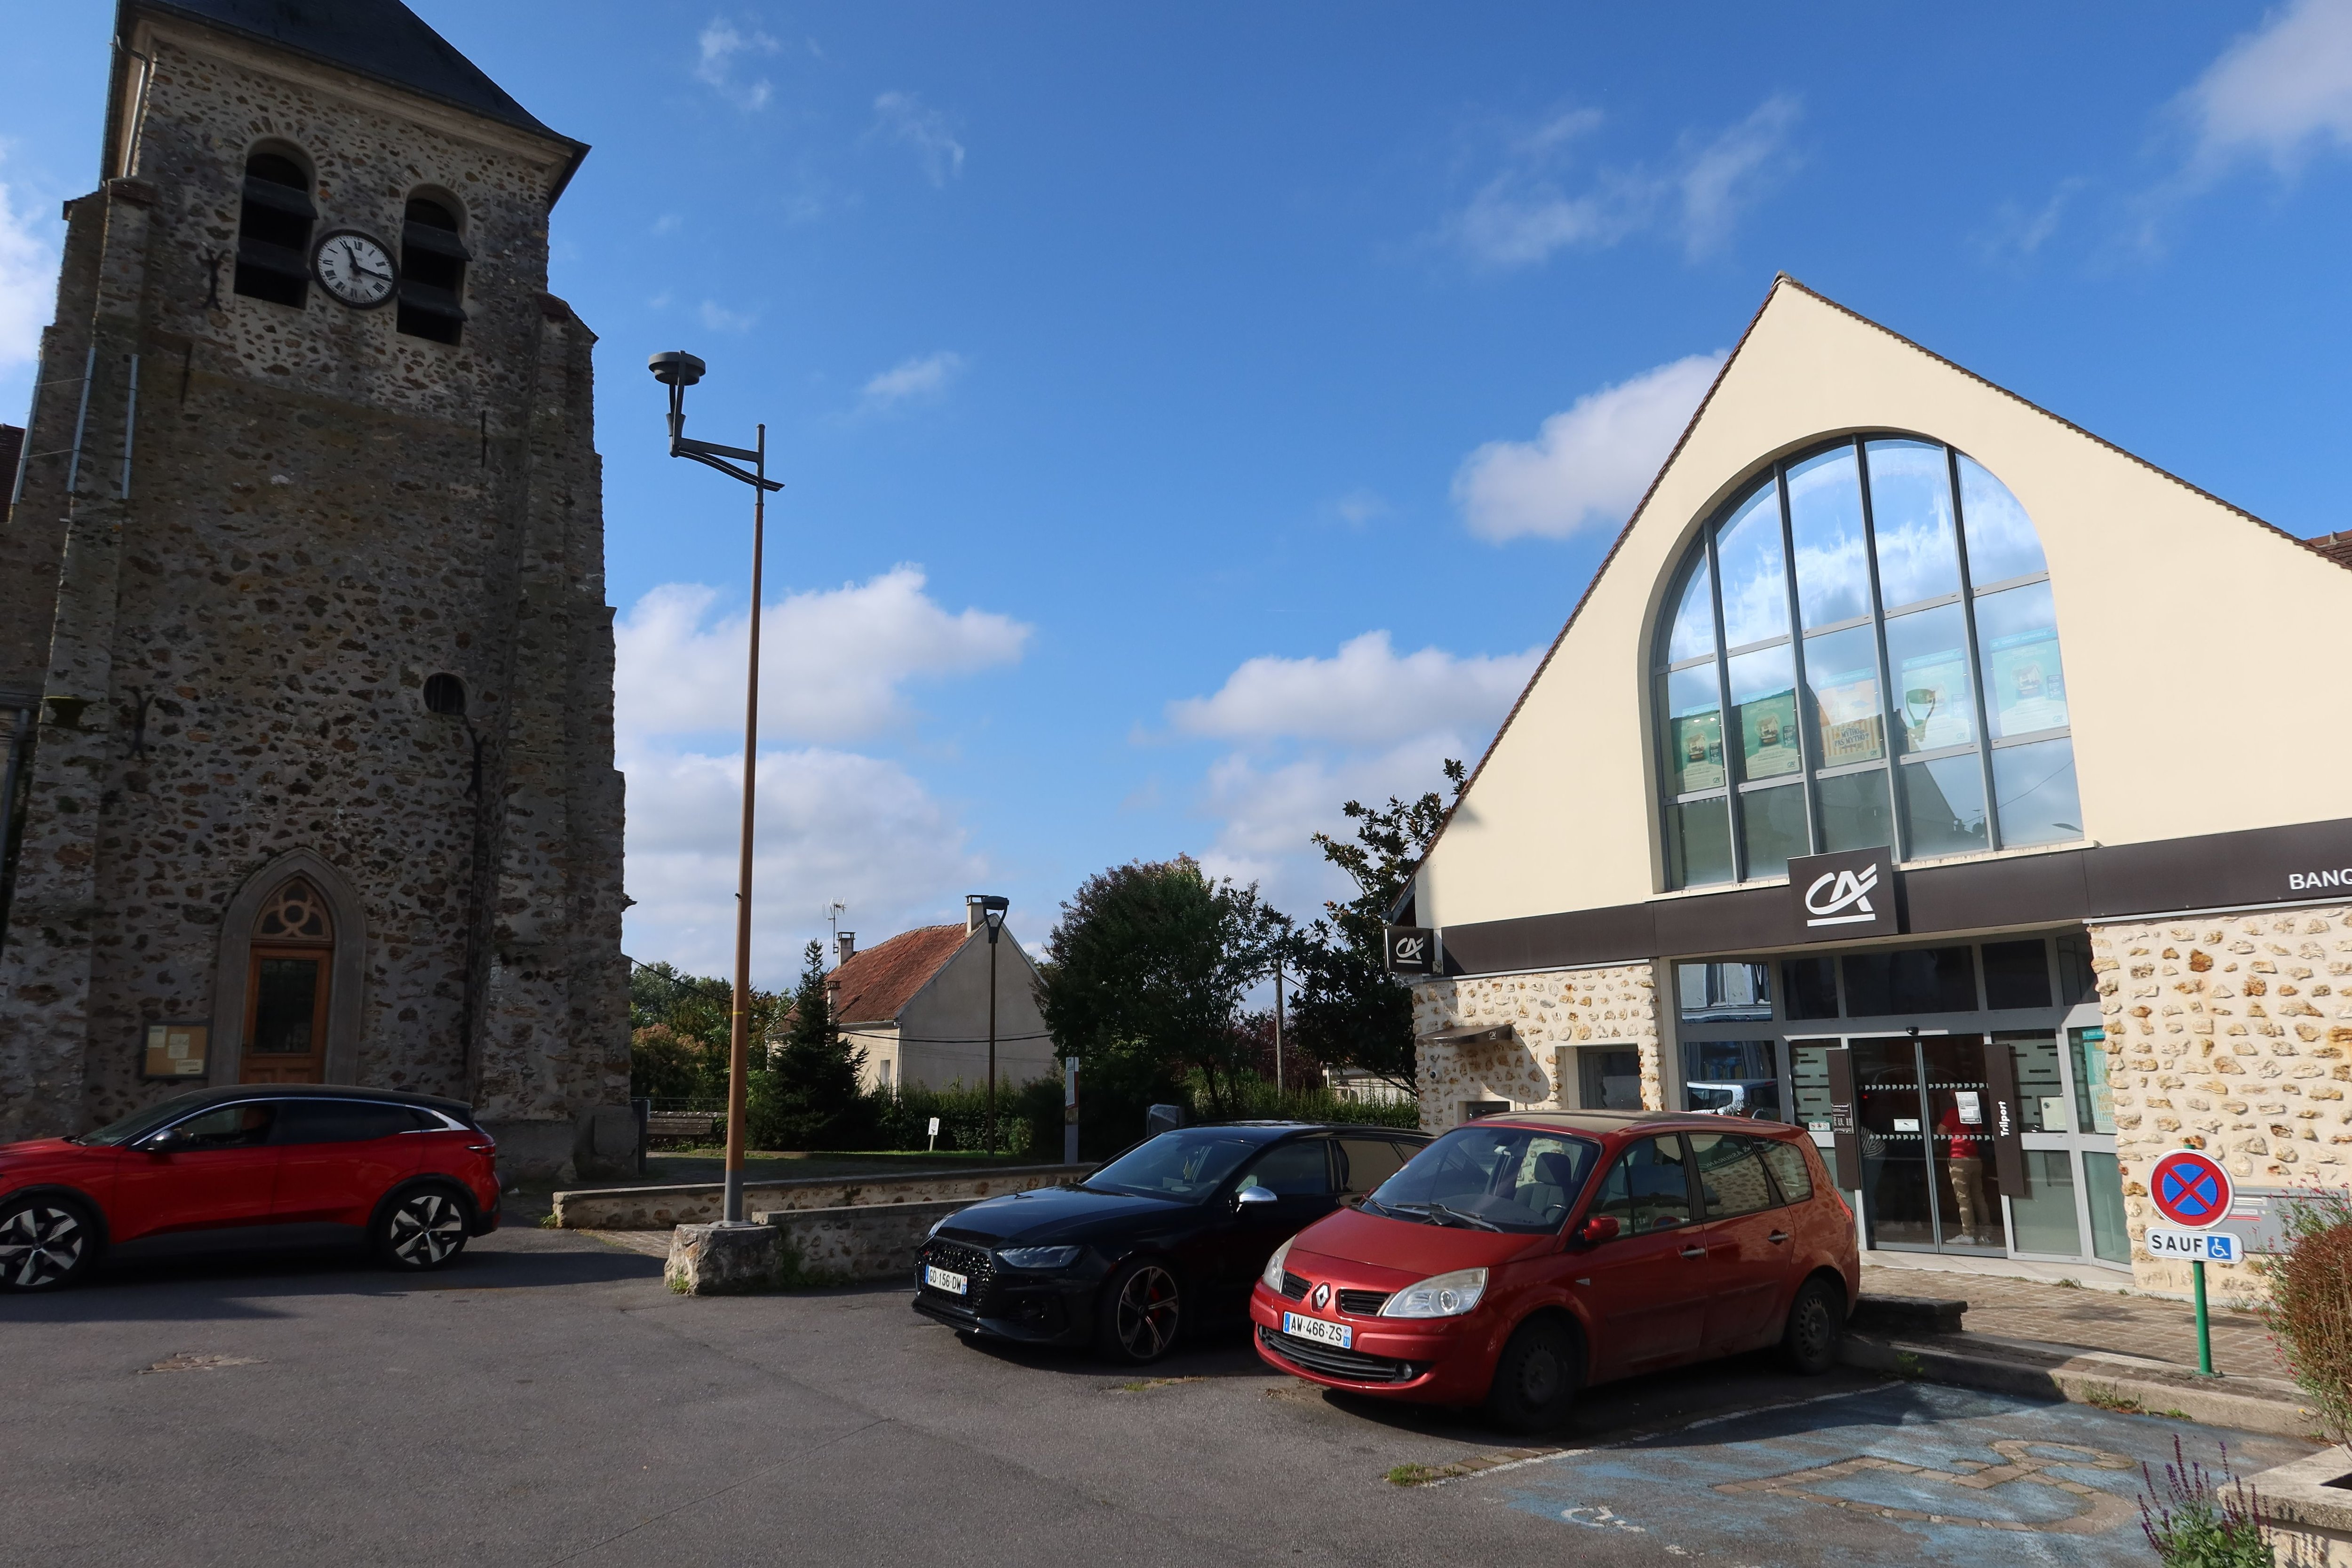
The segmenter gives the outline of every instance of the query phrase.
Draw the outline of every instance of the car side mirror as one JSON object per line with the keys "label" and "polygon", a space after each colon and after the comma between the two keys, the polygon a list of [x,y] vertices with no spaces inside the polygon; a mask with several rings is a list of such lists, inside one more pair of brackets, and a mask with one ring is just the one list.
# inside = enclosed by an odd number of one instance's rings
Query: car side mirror
{"label": "car side mirror", "polygon": [[1277,1194],[1264,1186],[1252,1185],[1241,1189],[1237,1194],[1234,1201],[1237,1208],[1273,1204],[1277,1201]]}
{"label": "car side mirror", "polygon": [[168,1153],[189,1145],[191,1137],[181,1128],[170,1128],[153,1134],[139,1145],[142,1151],[153,1154]]}
{"label": "car side mirror", "polygon": [[1576,1232],[1578,1239],[1587,1244],[1597,1244],[1615,1238],[1620,1233],[1619,1221],[1612,1215],[1602,1215],[1590,1217]]}

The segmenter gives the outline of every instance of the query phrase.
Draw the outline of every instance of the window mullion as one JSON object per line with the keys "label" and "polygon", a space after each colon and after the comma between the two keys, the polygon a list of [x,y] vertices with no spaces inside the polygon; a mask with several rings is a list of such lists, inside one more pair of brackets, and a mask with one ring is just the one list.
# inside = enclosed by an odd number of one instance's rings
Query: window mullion
{"label": "window mullion", "polygon": [[1824,844],[1813,771],[1820,764],[1808,711],[1811,700],[1805,661],[1801,621],[1794,574],[1795,556],[1785,465],[1776,463],[1774,472],[1779,499],[1783,548],[1784,595],[1787,601],[1795,694],[1795,710],[1792,718],[1797,727],[1801,759],[1800,788],[1804,792],[1809,848],[1815,855],[1823,851]]}
{"label": "window mullion", "polygon": [[1956,458],[1951,447],[1946,446],[1948,479],[1953,512],[1965,635],[1974,697],[1980,773],[1986,805],[1988,849],[1998,851],[2002,846],[1992,766],[1987,697],[1984,689],[1985,669],[1979,656],[1970,569],[1966,544],[1966,532]]}
{"label": "window mullion", "polygon": [[1895,859],[1899,862],[1909,859],[1910,846],[1902,763],[1896,742],[1901,721],[1895,701],[1885,641],[1885,621],[1875,549],[1874,525],[1866,445],[1863,437],[1853,440],[1864,537],[1871,618],[1881,689],[1883,751],[1885,754]]}
{"label": "window mullion", "polygon": [[1711,522],[1704,532],[1715,640],[1717,682],[1718,689],[1718,727],[1728,839],[1733,861],[1734,883],[1747,879],[1747,865],[1738,774],[1734,765],[1734,716],[1729,700],[1725,623],[1721,604],[1721,583],[1715,527]]}

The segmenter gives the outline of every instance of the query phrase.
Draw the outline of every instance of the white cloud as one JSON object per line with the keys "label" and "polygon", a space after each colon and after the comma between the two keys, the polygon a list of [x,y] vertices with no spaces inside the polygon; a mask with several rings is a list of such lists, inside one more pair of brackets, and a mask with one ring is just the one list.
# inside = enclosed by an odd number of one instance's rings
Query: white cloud
{"label": "white cloud", "polygon": [[716,331],[744,332],[756,324],[758,318],[757,312],[736,311],[707,299],[698,307],[698,316],[705,328]]}
{"label": "white cloud", "polygon": [[940,396],[964,368],[965,360],[954,352],[941,351],[927,355],[910,358],[870,378],[862,388],[863,404],[869,409],[885,410],[912,402],[930,400]]}
{"label": "white cloud", "polygon": [[[986,862],[971,849],[958,815],[896,762],[837,750],[810,748],[762,752],[757,791],[754,862],[754,978],[762,986],[786,984],[798,971],[801,943],[823,929],[823,905],[842,899],[872,942],[917,925],[953,919],[964,890],[987,881]],[[624,750],[621,759],[629,781],[625,885],[635,904],[625,915],[626,951],[643,962],[667,959],[693,973],[725,976],[732,971],[741,776],[740,756]]]}
{"label": "white cloud", "polygon": [[778,40],[754,27],[748,30],[724,18],[714,18],[698,36],[699,57],[695,71],[696,78],[743,110],[755,110],[764,108],[772,95],[772,84],[764,78],[745,82],[738,75],[739,61],[778,54],[782,47]]}
{"label": "white cloud", "polygon": [[879,94],[873,104],[877,116],[875,133],[884,139],[911,148],[933,185],[943,186],[948,179],[961,174],[966,151],[944,113],[923,105],[915,93],[893,90]]}
{"label": "white cloud", "polygon": [[[1033,628],[1007,616],[974,608],[950,614],[928,595],[921,568],[904,564],[862,584],[792,595],[766,607],[762,619],[761,732],[794,740],[835,742],[881,734],[909,721],[904,688],[915,680],[952,677],[1019,661]],[[622,734],[638,738],[725,730],[740,725],[747,615],[714,616],[719,591],[700,584],[671,584],[650,590],[616,624],[615,722]]]}
{"label": "white cloud", "polygon": [[2315,150],[2352,150],[2352,0],[2295,0],[2267,16],[2260,28],[2235,40],[2184,95],[2181,106],[2191,118],[2197,137],[2191,173],[2209,176],[2244,158],[2261,159],[2284,174],[2292,174]]}
{"label": "white cloud", "polygon": [[1451,239],[1474,259],[1491,268],[1514,268],[1539,263],[1562,248],[1607,248],[1640,233],[1658,230],[1678,237],[1692,256],[1703,255],[1727,240],[1740,214],[1755,204],[1790,164],[1790,139],[1802,112],[1797,98],[1777,93],[1744,120],[1710,138],[1684,137],[1669,166],[1661,171],[1643,164],[1579,170],[1577,149],[1603,121],[1597,109],[1562,112],[1511,146],[1503,164],[1447,226]]}
{"label": "white cloud", "polygon": [[2069,206],[2088,183],[2079,176],[2062,180],[2041,207],[2030,212],[2012,201],[2004,201],[1995,211],[1990,227],[1978,237],[1978,247],[1986,260],[1994,262],[2007,258],[2032,258],[2055,235]]}
{"label": "white cloud", "polygon": [[1331,515],[1349,526],[1359,528],[1391,514],[1392,509],[1382,496],[1369,489],[1359,488],[1340,496],[1329,503],[1328,510]]}
{"label": "white cloud", "polygon": [[17,205],[24,200],[22,188],[0,182],[0,372],[31,364],[37,353],[40,331],[53,315],[59,258],[53,235],[58,225],[37,217],[29,204],[21,212]]}
{"label": "white cloud", "polygon": [[1494,441],[1481,446],[1465,458],[1454,479],[1453,496],[1472,532],[1495,542],[1524,535],[1564,539],[1588,527],[1619,525],[1631,514],[1727,358],[1720,353],[1685,357],[1580,397],[1567,410],[1548,418],[1533,442]]}
{"label": "white cloud", "polygon": [[1261,740],[1289,738],[1380,745],[1427,731],[1477,730],[1496,721],[1522,688],[1540,654],[1539,648],[1515,655],[1459,657],[1432,647],[1400,657],[1386,630],[1375,630],[1345,642],[1332,658],[1263,656],[1244,661],[1213,695],[1171,702],[1168,716],[1179,731],[1192,735]]}

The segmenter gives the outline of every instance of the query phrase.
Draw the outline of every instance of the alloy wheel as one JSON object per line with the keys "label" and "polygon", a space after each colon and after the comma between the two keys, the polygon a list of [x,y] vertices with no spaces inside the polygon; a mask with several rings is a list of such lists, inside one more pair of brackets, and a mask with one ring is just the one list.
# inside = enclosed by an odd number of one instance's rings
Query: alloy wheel
{"label": "alloy wheel", "polygon": [[1122,1348],[1136,1361],[1150,1361],[1165,1352],[1174,1342],[1179,1324],[1180,1304],[1176,1281],[1165,1268],[1149,1264],[1131,1274],[1121,1289],[1116,1306],[1116,1331]]}
{"label": "alloy wheel", "polygon": [[62,1206],[31,1204],[0,1219],[0,1282],[18,1289],[38,1289],[57,1285],[69,1276],[79,1263],[89,1238],[79,1217]]}
{"label": "alloy wheel", "polygon": [[455,1201],[438,1193],[422,1193],[405,1199],[393,1214],[388,1229],[389,1251],[397,1262],[411,1267],[426,1268],[441,1264],[461,1248],[466,1237],[465,1218]]}

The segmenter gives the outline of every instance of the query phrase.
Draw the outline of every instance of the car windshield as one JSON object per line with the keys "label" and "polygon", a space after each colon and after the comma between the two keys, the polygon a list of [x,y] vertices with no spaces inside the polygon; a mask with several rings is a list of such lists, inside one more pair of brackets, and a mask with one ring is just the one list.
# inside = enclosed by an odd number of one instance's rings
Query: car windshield
{"label": "car windshield", "polygon": [[187,1113],[197,1102],[201,1096],[189,1094],[178,1096],[126,1116],[69,1141],[90,1145],[119,1145],[127,1143]]}
{"label": "car windshield", "polygon": [[1202,1128],[1166,1131],[1133,1149],[1087,1178],[1082,1186],[1090,1190],[1193,1202],[1209,1196],[1261,1142],[1226,1130]]}
{"label": "car windshield", "polygon": [[1585,1138],[1512,1127],[1473,1124],[1452,1131],[1419,1152],[1365,1202],[1367,1210],[1422,1223],[1519,1233],[1544,1233],[1559,1228],[1596,1162],[1600,1145]]}

